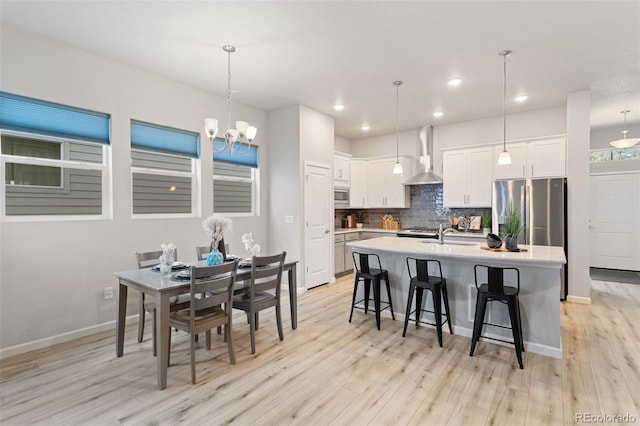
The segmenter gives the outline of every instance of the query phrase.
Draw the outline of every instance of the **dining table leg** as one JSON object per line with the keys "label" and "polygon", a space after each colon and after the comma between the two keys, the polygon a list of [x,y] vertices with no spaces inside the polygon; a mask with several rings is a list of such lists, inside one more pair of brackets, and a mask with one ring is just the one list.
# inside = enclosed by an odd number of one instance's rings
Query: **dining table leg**
{"label": "dining table leg", "polygon": [[167,387],[167,376],[169,353],[169,337],[168,333],[170,333],[169,324],[170,296],[164,293],[156,294],[156,339],[157,361],[157,373],[158,387],[161,391]]}
{"label": "dining table leg", "polygon": [[295,329],[297,328],[297,281],[296,270],[297,264],[293,264],[288,270],[289,296],[290,302],[291,318],[292,328]]}
{"label": "dining table leg", "polygon": [[126,312],[127,303],[128,287],[120,281],[119,285],[118,296],[118,311],[116,320],[117,322],[116,327],[117,331],[116,340],[116,353],[117,357],[122,357],[123,355]]}

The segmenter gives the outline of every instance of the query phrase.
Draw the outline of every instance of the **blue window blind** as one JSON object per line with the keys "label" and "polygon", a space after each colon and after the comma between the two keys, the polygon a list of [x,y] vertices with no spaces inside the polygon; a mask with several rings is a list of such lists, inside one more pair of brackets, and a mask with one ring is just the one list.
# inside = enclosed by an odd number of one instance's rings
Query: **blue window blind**
{"label": "blue window blind", "polygon": [[244,146],[240,150],[243,154],[236,153],[230,154],[228,150],[220,151],[224,148],[225,141],[221,139],[215,139],[214,141],[213,160],[217,162],[222,162],[232,164],[250,166],[248,167],[258,168],[257,145],[251,145],[248,152],[243,152],[246,148],[246,144],[243,143]]}
{"label": "blue window blind", "polygon": [[0,128],[4,130],[10,130],[45,136],[51,136],[106,144],[110,144],[110,116],[105,114],[21,96],[0,92]]}
{"label": "blue window blind", "polygon": [[176,154],[186,155],[192,157],[198,158],[200,154],[199,143],[199,134],[182,130],[140,122],[131,121],[131,146],[135,148],[147,149]]}

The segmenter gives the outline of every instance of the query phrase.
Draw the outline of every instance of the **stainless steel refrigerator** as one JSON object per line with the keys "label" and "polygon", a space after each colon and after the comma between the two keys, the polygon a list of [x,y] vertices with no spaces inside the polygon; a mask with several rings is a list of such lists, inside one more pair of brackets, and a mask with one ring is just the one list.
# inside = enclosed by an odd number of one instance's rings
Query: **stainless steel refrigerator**
{"label": "stainless steel refrigerator", "polygon": [[[502,228],[509,211],[510,205],[520,212],[524,229],[518,240],[519,244],[556,246],[563,247],[567,258],[567,251],[566,178],[551,178],[549,179],[507,180],[494,180],[493,197],[492,229],[494,233],[503,237]],[[560,299],[565,301],[567,294],[567,265],[564,265],[562,270]]]}

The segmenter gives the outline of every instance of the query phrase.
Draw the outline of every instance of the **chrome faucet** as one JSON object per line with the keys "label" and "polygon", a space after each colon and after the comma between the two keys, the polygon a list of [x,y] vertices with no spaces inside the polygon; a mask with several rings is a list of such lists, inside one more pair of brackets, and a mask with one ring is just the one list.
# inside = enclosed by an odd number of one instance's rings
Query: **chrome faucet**
{"label": "chrome faucet", "polygon": [[439,226],[438,240],[439,244],[444,244],[444,235],[448,233],[457,233],[458,231],[452,228],[448,228],[443,230],[443,226],[441,223]]}

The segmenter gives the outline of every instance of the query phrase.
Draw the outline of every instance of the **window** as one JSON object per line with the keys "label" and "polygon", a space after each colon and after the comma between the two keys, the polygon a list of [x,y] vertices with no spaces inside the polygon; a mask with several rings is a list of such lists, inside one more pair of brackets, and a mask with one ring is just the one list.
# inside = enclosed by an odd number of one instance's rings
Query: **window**
{"label": "window", "polygon": [[107,217],[110,203],[108,198],[109,172],[109,115],[0,92],[0,112],[2,184],[4,188],[3,218],[49,217],[47,218],[86,216]]}
{"label": "window", "polygon": [[590,151],[590,155],[589,160],[591,163],[612,161],[636,160],[640,159],[640,146],[633,147],[622,149],[615,148],[595,149]]}
{"label": "window", "polygon": [[238,215],[258,215],[257,204],[257,149],[256,145],[251,145],[248,152],[241,154],[235,153],[230,155],[228,151],[219,152],[225,142],[221,140],[215,140],[214,145],[213,160],[213,209],[215,213]]}
{"label": "window", "polygon": [[198,199],[195,188],[196,180],[195,172],[197,159],[199,155],[199,135],[195,133],[136,121],[131,121],[132,211],[134,215],[151,215],[155,214],[166,215],[192,215],[196,210],[196,200]]}

